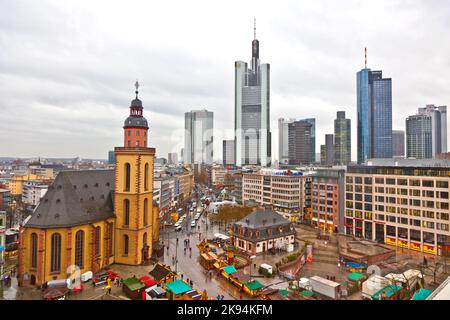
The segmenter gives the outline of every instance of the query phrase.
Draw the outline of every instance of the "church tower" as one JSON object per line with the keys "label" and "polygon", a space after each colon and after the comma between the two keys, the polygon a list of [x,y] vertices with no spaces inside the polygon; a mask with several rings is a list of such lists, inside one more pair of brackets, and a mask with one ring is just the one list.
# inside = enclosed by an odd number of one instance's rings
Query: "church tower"
{"label": "church tower", "polygon": [[115,262],[130,265],[139,265],[151,257],[153,241],[157,241],[158,227],[158,214],[153,208],[153,176],[155,149],[147,147],[148,141],[148,122],[143,116],[143,110],[142,101],[138,99],[139,82],[136,82],[136,97],[131,103],[129,116],[124,123],[124,147],[115,147],[115,191],[114,204],[116,217],[115,240]]}

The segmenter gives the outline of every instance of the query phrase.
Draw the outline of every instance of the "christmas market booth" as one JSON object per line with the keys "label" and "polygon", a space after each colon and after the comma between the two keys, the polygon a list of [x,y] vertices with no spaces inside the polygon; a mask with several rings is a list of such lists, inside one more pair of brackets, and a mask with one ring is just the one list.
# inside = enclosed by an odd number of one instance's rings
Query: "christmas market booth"
{"label": "christmas market booth", "polygon": [[187,283],[182,280],[176,280],[174,281],[165,283],[164,286],[167,293],[167,298],[170,300],[185,300],[185,298],[184,294],[188,292],[192,291],[192,289]]}
{"label": "christmas market booth", "polygon": [[169,266],[164,265],[164,264],[159,263],[155,265],[155,267],[149,273],[150,276],[160,285],[165,283],[174,281],[177,277],[177,274],[172,271]]}
{"label": "christmas market booth", "polygon": [[123,285],[122,288],[123,291],[127,297],[134,300],[138,300],[142,299],[142,293],[145,289],[145,285],[138,279],[134,277],[126,279],[125,278],[122,282]]}

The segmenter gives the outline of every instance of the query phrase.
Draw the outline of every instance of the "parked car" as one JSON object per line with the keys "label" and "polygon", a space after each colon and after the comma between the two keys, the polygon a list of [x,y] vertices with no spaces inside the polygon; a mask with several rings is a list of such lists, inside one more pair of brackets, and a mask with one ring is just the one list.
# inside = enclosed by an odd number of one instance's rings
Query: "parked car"
{"label": "parked car", "polygon": [[196,221],[192,221],[191,223],[191,227],[195,227],[196,225]]}

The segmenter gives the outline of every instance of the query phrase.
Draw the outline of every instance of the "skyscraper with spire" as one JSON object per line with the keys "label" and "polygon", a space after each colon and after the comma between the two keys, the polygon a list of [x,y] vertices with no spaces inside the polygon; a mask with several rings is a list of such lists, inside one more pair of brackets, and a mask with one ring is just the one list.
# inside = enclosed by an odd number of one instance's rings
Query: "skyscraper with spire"
{"label": "skyscraper with spire", "polygon": [[252,56],[250,69],[245,61],[235,61],[235,154],[237,166],[250,165],[271,166],[271,143],[270,120],[270,64],[260,64],[259,55],[259,42],[256,38],[256,21],[255,19],[254,34],[254,38],[252,42]]}
{"label": "skyscraper with spire", "polygon": [[371,158],[392,158],[392,79],[388,78],[383,78],[382,71],[373,71],[367,67],[367,50],[365,50],[365,68],[357,73],[357,145],[358,163],[363,163]]}

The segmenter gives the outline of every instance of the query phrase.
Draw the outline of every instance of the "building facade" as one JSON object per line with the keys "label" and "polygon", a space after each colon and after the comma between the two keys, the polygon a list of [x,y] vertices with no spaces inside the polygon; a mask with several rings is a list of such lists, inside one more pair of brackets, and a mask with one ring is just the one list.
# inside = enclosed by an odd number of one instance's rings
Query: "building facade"
{"label": "building facade", "polygon": [[289,165],[293,165],[308,164],[315,162],[315,148],[313,148],[313,140],[312,138],[313,126],[310,121],[304,120],[299,120],[288,124],[288,143]]}
{"label": "building facade", "polygon": [[424,167],[416,164],[411,165],[405,161],[399,160],[388,166],[349,166],[346,176],[346,197],[345,230],[346,234],[426,253],[440,255],[444,246],[450,242],[450,218],[449,203],[450,167],[441,165]]}
{"label": "building facade", "polygon": [[344,229],[345,195],[345,170],[341,169],[319,169],[312,175],[311,192],[311,204],[312,208],[311,213],[311,221],[312,225],[317,226],[322,230],[332,232],[338,232],[342,233],[346,230]]}
{"label": "building facade", "polygon": [[270,111],[270,64],[260,64],[259,53],[259,42],[256,38],[256,33],[252,44],[252,55],[251,64],[250,68],[246,62],[240,61],[235,61],[235,154],[237,166],[251,165],[270,166],[272,157],[271,150]]}
{"label": "building facade", "polygon": [[393,130],[392,133],[393,157],[399,157],[401,158],[405,156],[405,131],[399,130]]}
{"label": "building facade", "polygon": [[115,170],[95,170],[61,171],[33,213],[25,222],[20,232],[19,263],[18,273],[19,285],[41,285],[50,280],[63,279],[74,276],[73,272],[78,268],[81,273],[88,271],[96,272],[113,263],[136,265],[143,264],[150,256],[154,244],[159,238],[159,221],[157,212],[154,208],[152,199],[153,179],[153,170],[155,150],[147,147],[148,139],[148,128],[147,121],[143,116],[142,102],[138,98],[136,89],[136,98],[131,102],[130,113],[124,124],[124,147],[115,147]]}
{"label": "building facade", "polygon": [[418,115],[409,116],[406,120],[406,138],[407,156],[410,157],[420,159],[428,159],[435,158],[437,154],[443,153],[447,153],[447,113],[446,106],[437,107],[433,105],[427,105],[425,108],[419,108]]}
{"label": "building facade", "polygon": [[242,174],[242,200],[244,204],[248,201],[254,202],[266,207],[269,207],[276,211],[281,213],[293,220],[301,219],[310,212],[311,204],[311,183],[312,179],[309,172],[285,170],[261,169],[259,172]]}
{"label": "building facade", "polygon": [[261,210],[259,211],[255,211],[234,224],[232,228],[232,242],[235,246],[251,255],[254,255],[271,251],[275,253],[275,249],[287,250],[287,246],[295,244],[295,236],[296,232],[294,227],[290,221],[285,219],[275,212],[271,210]]}
{"label": "building facade", "polygon": [[0,281],[3,281],[5,259],[6,239],[6,234],[5,236],[6,228],[6,212],[0,210]]}
{"label": "building facade", "polygon": [[22,198],[22,202],[31,206],[35,207],[39,204],[40,200],[44,196],[48,189],[48,185],[42,183],[38,181],[29,181],[23,185]]}
{"label": "building facade", "polygon": [[168,164],[171,165],[177,165],[178,163],[178,154],[176,153],[168,153]]}
{"label": "building facade", "polygon": [[234,165],[235,163],[235,141],[233,140],[223,140],[223,165]]}
{"label": "building facade", "polygon": [[407,156],[408,158],[423,159],[429,159],[433,158],[432,121],[431,117],[427,115],[415,115],[409,116],[406,120],[406,142]]}
{"label": "building facade", "polygon": [[334,121],[334,163],[337,165],[346,165],[351,162],[351,120],[345,118],[345,111],[337,111],[337,117]]}
{"label": "building facade", "polygon": [[203,163],[208,164],[212,164],[213,160],[213,113],[206,110],[195,110],[185,113],[185,141],[183,159],[185,164]]}
{"label": "building facade", "polygon": [[278,145],[279,151],[278,155],[279,159],[279,163],[282,164],[289,164],[289,124],[297,120],[295,119],[290,119],[280,118],[278,119],[279,141]]}
{"label": "building facade", "polygon": [[392,79],[388,78],[383,78],[382,71],[373,71],[366,67],[357,73],[357,143],[358,163],[363,163],[370,158],[392,158]]}

